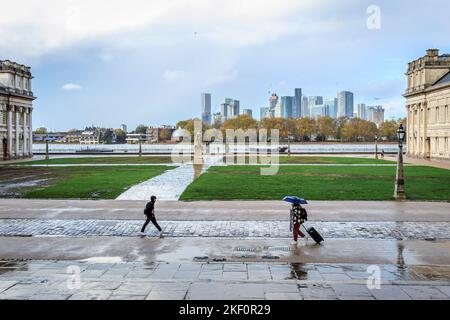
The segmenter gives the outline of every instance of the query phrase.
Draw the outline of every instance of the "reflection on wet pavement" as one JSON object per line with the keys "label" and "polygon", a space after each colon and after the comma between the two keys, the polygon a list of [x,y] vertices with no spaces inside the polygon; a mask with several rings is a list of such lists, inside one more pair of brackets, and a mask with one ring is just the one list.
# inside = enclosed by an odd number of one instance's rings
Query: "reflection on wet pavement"
{"label": "reflection on wet pavement", "polygon": [[[382,290],[370,290],[365,286],[369,276],[367,264],[335,264],[303,263],[251,262],[244,263],[232,262],[208,262],[174,263],[146,261],[121,262],[105,257],[94,257],[83,261],[0,261],[0,299],[149,299],[163,297],[177,299],[320,299],[353,299],[357,298],[372,299],[416,299],[425,298],[450,299],[450,266],[416,265],[412,266],[390,265],[379,265],[382,285]],[[80,272],[81,287],[77,289],[67,287],[68,280],[73,274],[73,267]]]}

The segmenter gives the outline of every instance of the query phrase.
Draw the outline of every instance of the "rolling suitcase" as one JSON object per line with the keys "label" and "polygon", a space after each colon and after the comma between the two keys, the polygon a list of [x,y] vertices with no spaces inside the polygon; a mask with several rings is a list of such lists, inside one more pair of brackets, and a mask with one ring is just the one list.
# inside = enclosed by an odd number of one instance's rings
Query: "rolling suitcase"
{"label": "rolling suitcase", "polygon": [[308,228],[308,229],[302,224],[303,227],[306,231],[317,244],[319,244],[324,241],[323,237],[319,234],[315,228],[311,227]]}

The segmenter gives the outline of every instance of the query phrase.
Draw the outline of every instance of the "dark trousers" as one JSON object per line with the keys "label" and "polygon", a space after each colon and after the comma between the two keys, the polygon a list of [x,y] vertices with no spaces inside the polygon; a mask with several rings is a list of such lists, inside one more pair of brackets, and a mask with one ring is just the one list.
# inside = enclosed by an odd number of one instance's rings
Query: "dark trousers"
{"label": "dark trousers", "polygon": [[154,217],[147,216],[147,218],[141,230],[141,232],[145,232],[144,231],[146,227],[149,223],[150,222],[152,222],[155,227],[160,231],[162,230],[158,223],[157,222],[155,217],[153,216]]}
{"label": "dark trousers", "polygon": [[297,241],[298,239],[299,234],[302,238],[306,236],[300,231],[300,228],[301,224],[299,223],[295,223],[293,227],[293,237],[294,241]]}

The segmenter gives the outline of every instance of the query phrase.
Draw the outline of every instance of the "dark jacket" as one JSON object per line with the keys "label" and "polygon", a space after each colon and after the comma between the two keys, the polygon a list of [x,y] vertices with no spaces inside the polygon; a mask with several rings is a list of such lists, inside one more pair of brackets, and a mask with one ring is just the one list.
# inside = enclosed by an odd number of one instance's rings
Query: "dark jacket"
{"label": "dark jacket", "polygon": [[154,217],[154,202],[151,201],[147,203],[145,208],[144,210],[144,214],[149,217]]}

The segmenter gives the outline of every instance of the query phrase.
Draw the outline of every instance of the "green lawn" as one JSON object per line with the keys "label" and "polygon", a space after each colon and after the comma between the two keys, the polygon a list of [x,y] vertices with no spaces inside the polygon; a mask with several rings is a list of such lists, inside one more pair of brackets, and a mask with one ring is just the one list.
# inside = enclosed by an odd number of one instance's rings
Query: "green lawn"
{"label": "green lawn", "polygon": [[[43,168],[32,168],[33,172],[38,176],[41,171],[41,176],[48,178],[48,181],[42,185],[31,187],[26,187],[22,192],[22,197],[26,198],[49,199],[114,199],[131,186],[144,181],[160,174],[173,167],[160,166],[144,167],[129,167],[119,166],[117,167],[75,167],[65,168],[61,167]],[[18,170],[17,174],[21,168],[7,168],[10,170]]]}
{"label": "green lawn", "polygon": [[143,157],[135,156],[113,156],[111,157],[95,157],[73,158],[58,158],[46,160],[38,160],[18,163],[14,165],[18,165],[43,164],[145,164],[170,163],[172,162],[171,157],[167,156],[141,156]]}
{"label": "green lawn", "polygon": [[[221,167],[217,166],[211,168],[188,187],[182,195],[180,200],[279,200],[286,195],[296,195],[312,200],[392,200],[394,191],[395,167],[379,167],[369,166],[365,167],[337,166],[280,166],[278,174],[270,176],[260,175],[260,166],[235,166]],[[450,170],[421,166],[408,166],[404,168],[405,174],[406,192],[408,200],[433,200],[450,201]]]}
{"label": "green lawn", "polygon": [[[396,162],[386,160],[371,158],[342,157],[326,156],[289,156],[279,155],[279,163],[282,164],[393,164]],[[249,158],[245,156],[245,163],[249,164]],[[236,164],[238,158],[235,155]]]}

